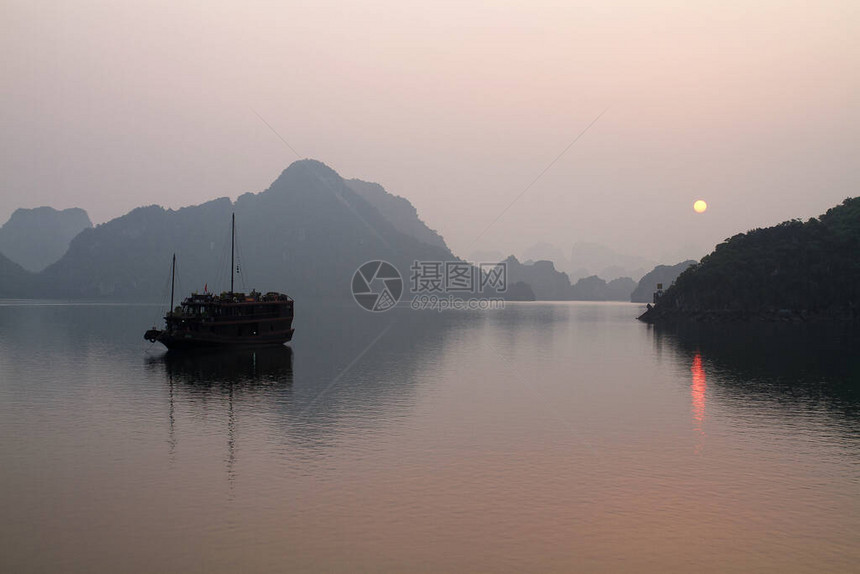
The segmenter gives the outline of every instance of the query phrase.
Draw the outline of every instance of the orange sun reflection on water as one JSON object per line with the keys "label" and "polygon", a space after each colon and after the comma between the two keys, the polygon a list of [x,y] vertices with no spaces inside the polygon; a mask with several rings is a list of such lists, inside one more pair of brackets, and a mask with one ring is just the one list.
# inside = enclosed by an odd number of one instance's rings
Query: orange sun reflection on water
{"label": "orange sun reflection on water", "polygon": [[[691,387],[692,409],[694,422],[695,424],[694,429],[699,435],[704,435],[703,425],[705,417],[706,395],[707,384],[705,372],[702,363],[701,355],[697,352],[694,356],[691,368],[692,378]],[[701,443],[697,447],[697,451],[701,449]]]}

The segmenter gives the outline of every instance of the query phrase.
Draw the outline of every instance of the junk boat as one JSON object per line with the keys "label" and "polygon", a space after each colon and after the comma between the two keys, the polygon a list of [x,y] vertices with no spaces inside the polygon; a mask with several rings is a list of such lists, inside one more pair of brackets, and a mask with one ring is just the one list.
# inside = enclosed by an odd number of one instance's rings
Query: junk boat
{"label": "junk boat", "polygon": [[174,296],[176,256],[173,256],[171,279],[171,298],[170,309],[165,316],[165,329],[159,330],[154,328],[145,332],[144,338],[151,342],[160,342],[169,349],[195,349],[225,347],[281,345],[291,340],[293,334],[294,300],[287,295],[276,292],[260,293],[253,291],[249,294],[234,292],[235,214],[232,221],[231,244],[231,279],[230,291],[217,295],[211,293],[193,294],[182,301],[181,305],[174,308]]}

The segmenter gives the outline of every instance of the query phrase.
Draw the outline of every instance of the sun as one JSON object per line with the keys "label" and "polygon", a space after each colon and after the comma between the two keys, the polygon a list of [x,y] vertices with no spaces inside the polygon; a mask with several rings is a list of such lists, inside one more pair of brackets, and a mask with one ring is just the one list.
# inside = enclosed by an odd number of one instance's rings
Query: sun
{"label": "sun", "polygon": [[698,200],[694,202],[693,209],[698,213],[702,213],[706,211],[708,207],[707,203],[703,200]]}

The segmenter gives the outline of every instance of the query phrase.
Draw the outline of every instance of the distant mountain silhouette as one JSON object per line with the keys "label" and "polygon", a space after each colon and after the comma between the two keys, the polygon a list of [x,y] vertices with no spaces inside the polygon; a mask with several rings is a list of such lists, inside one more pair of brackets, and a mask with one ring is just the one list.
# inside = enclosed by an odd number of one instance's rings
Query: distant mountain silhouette
{"label": "distant mountain silhouette", "polygon": [[93,226],[85,210],[78,208],[71,208],[60,211],[49,207],[39,207],[32,209],[17,209],[10,218],[0,229],[0,253],[29,271],[38,272],[60,259],[68,248],[71,240],[82,231]]}
{"label": "distant mountain silhouette", "polygon": [[522,262],[530,264],[537,261],[552,261],[557,270],[561,271],[568,272],[569,268],[569,260],[562,249],[553,244],[543,241],[531,245],[522,251],[519,258]]}
{"label": "distant mountain silhouette", "polygon": [[0,298],[29,298],[34,288],[36,276],[0,253]]}
{"label": "distant mountain silhouette", "polygon": [[380,184],[367,182],[357,179],[345,180],[346,185],[368,202],[399,231],[429,245],[437,246],[446,250],[449,249],[443,238],[434,230],[429,228],[418,216],[416,208],[407,199],[389,193]]}
{"label": "distant mountain silhouette", "polygon": [[507,278],[510,283],[523,282],[531,288],[537,300],[571,300],[571,286],[567,274],[556,270],[552,261],[538,261],[528,265],[519,262],[513,255],[504,260],[507,266]]}
{"label": "distant mountain silhouette", "polygon": [[586,300],[593,301],[606,299],[605,291],[607,286],[606,281],[595,275],[579,279],[571,289],[570,299],[575,298],[581,300]]}
{"label": "distant mountain silhouette", "polygon": [[635,288],[636,284],[631,278],[627,277],[616,278],[608,282],[597,276],[590,276],[579,280],[571,289],[571,299],[575,300],[590,301],[628,301],[630,296],[631,291]]}
{"label": "distant mountain silhouette", "polygon": [[468,256],[468,260],[475,263],[495,263],[503,261],[505,259],[505,255],[501,252],[496,250],[477,250],[471,252]]}
{"label": "distant mountain silhouette", "polygon": [[629,300],[630,294],[637,284],[629,277],[615,279],[609,283],[597,276],[592,276],[580,279],[575,285],[571,285],[568,275],[563,272],[556,270],[553,261],[538,261],[531,263],[521,263],[513,255],[506,259],[508,278],[509,283],[521,282],[532,288],[536,300],[555,300],[608,301],[612,300],[623,301]]}
{"label": "distant mountain silhouette", "polygon": [[619,253],[608,247],[596,243],[582,242],[575,243],[567,255],[564,250],[553,244],[543,241],[534,244],[522,251],[518,260],[525,264],[530,265],[538,261],[552,261],[556,270],[566,273],[573,284],[580,279],[596,275],[609,280],[626,277],[639,278],[655,264],[644,258]]}
{"label": "distant mountain silhouette", "polygon": [[605,278],[612,279],[626,276],[636,280],[642,277],[648,269],[653,267],[655,263],[642,257],[619,253],[603,245],[587,242],[579,242],[574,244],[570,252],[568,269],[572,278],[576,279],[589,275],[595,274]]}
{"label": "distant mountain silhouette", "polygon": [[640,318],[647,321],[658,321],[679,318],[718,319],[746,319],[755,318],[797,320],[816,318],[860,319],[860,198],[849,198],[817,219],[787,221],[773,227],[755,230],[734,236],[719,245],[697,265],[683,272],[655,306]]}
{"label": "distant mountain silhouette", "polygon": [[514,301],[535,301],[536,297],[532,289],[528,284],[520,281],[507,285],[506,292],[502,294],[505,300]]}
{"label": "distant mountain silhouette", "polygon": [[667,265],[658,265],[651,271],[642,277],[635,289],[630,296],[631,302],[646,303],[650,303],[653,299],[653,295],[656,290],[658,284],[662,284],[664,289],[668,289],[670,285],[674,282],[680,274],[692,265],[696,265],[698,262],[694,260],[688,260],[671,266]]}
{"label": "distant mountain silhouette", "polygon": [[177,253],[177,297],[194,290],[222,291],[229,289],[230,216],[234,211],[237,219],[238,268],[236,290],[282,291],[296,297],[350,297],[351,278],[355,270],[365,261],[383,259],[395,264],[407,282],[412,260],[450,260],[455,257],[444,246],[430,245],[398,230],[378,209],[351,188],[335,171],[319,161],[305,160],[294,162],[264,192],[243,194],[232,204],[227,197],[173,211],[156,206],[138,208],[126,215],[81,233],[73,240],[65,256],[40,274],[41,293],[56,297],[105,297],[159,301],[165,299],[171,254]]}
{"label": "distant mountain silhouette", "polygon": [[631,277],[619,277],[611,280],[607,284],[607,295],[606,300],[615,301],[629,301],[630,294],[637,284]]}

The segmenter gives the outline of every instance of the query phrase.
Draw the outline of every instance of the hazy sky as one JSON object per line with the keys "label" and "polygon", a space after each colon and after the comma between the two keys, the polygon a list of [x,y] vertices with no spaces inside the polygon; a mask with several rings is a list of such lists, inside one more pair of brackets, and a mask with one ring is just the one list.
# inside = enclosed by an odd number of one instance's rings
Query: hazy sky
{"label": "hazy sky", "polygon": [[[625,252],[666,260],[701,254],[734,233],[796,217],[808,218],[860,191],[860,1],[595,1],[591,0],[428,1],[117,2],[0,0],[0,122],[0,224],[18,207],[83,207],[98,224],[145,203],[176,207],[263,190],[296,157],[255,114],[259,113],[302,156],[323,160],[342,175],[378,182],[415,203],[421,216],[462,256],[480,248],[517,252],[540,240],[568,249],[576,241],[595,241]],[[482,238],[475,238],[605,109],[606,113]],[[691,203],[701,197],[711,205],[705,215],[694,214]]]}

